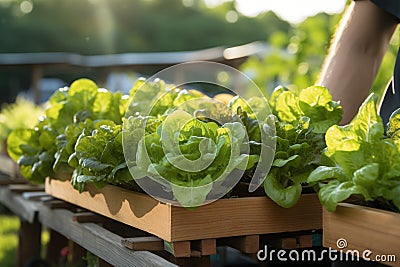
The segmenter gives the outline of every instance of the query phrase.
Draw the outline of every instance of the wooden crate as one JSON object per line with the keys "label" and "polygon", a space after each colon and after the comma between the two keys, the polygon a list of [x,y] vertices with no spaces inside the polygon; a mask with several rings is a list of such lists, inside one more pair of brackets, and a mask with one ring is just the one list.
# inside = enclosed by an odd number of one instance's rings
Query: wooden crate
{"label": "wooden crate", "polygon": [[329,212],[324,209],[323,214],[323,243],[324,247],[330,247],[334,249],[341,249],[341,247],[338,248],[337,243],[339,239],[343,239],[347,242],[347,246],[342,251],[353,250],[358,250],[361,257],[364,250],[369,250],[373,253],[367,257],[374,260],[376,255],[385,255],[386,259],[390,255],[395,255],[396,261],[388,262],[380,262],[391,266],[400,266],[400,214],[392,212],[346,203],[340,203],[335,212]]}
{"label": "wooden crate", "polygon": [[234,236],[244,236],[248,235],[299,231],[303,230],[322,229],[322,208],[316,195],[312,194],[303,195],[295,207],[288,209],[282,208],[265,196],[224,199],[219,200],[207,205],[191,210],[162,203],[145,194],[137,193],[113,186],[107,186],[98,190],[94,186],[86,185],[87,191],[80,193],[72,188],[69,181],[64,181],[47,178],[45,186],[46,192],[55,197],[124,223],[157,236],[168,242],[183,241]]}

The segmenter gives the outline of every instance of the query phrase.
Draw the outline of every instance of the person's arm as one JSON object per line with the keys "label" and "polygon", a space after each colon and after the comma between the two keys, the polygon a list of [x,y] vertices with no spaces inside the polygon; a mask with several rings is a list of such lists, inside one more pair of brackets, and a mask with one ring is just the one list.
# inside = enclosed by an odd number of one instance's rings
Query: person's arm
{"label": "person's arm", "polygon": [[370,1],[353,1],[347,10],[337,30],[328,55],[325,61],[318,83],[328,88],[332,94],[335,100],[340,100],[344,110],[344,115],[342,123],[348,123],[353,118],[361,104],[368,95],[379,68],[384,55],[389,45],[391,37],[395,30],[398,22],[396,18],[382,10]]}

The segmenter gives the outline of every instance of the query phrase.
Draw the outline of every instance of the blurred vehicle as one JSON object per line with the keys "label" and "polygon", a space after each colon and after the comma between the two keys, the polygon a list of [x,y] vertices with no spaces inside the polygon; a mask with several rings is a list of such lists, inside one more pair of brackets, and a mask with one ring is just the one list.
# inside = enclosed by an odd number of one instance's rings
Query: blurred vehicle
{"label": "blurred vehicle", "polygon": [[107,77],[104,87],[110,91],[114,92],[119,91],[123,93],[124,94],[129,94],[129,92],[133,86],[137,79],[144,76],[134,72],[124,71],[112,71]]}

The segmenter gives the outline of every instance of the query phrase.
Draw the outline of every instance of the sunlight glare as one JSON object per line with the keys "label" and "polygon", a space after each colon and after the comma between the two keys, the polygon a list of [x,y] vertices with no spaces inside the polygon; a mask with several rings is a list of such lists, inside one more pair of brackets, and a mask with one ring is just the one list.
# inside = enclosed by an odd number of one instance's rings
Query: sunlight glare
{"label": "sunlight glare", "polygon": [[109,2],[104,0],[88,0],[94,7],[94,11],[95,11],[98,28],[101,38],[103,44],[108,53],[113,53],[115,48],[115,24],[112,12],[108,6]]}
{"label": "sunlight glare", "polygon": [[33,8],[33,3],[30,1],[26,0],[22,2],[21,1],[20,8],[21,12],[25,14],[30,14],[28,13],[32,12]]}
{"label": "sunlight glare", "polygon": [[[256,16],[262,12],[271,10],[284,19],[292,23],[299,23],[309,16],[313,16],[320,12],[333,13],[339,13],[343,11],[346,1],[347,0],[336,0],[334,1],[328,0],[256,0],[235,0],[237,10],[245,16]],[[207,6],[214,7],[224,2],[231,1],[229,0],[205,0]]]}

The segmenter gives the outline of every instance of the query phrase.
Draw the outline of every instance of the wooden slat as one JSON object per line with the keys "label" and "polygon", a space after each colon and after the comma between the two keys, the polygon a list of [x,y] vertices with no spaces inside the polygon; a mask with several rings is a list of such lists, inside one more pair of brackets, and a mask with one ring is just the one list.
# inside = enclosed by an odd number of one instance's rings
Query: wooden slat
{"label": "wooden slat", "polygon": [[43,198],[44,197],[49,197],[50,195],[42,191],[36,191],[32,192],[26,192],[22,193],[22,197],[25,199],[30,200],[39,200]]}
{"label": "wooden slat", "polygon": [[107,220],[108,219],[103,216],[99,215],[92,212],[77,212],[79,213],[74,213],[72,217],[72,220],[80,223],[92,222],[94,223],[103,222]]}
{"label": "wooden slat", "polygon": [[190,241],[182,241],[170,242],[164,241],[164,250],[168,251],[170,253],[175,257],[179,258],[180,257],[191,257],[191,246]]}
{"label": "wooden slat", "polygon": [[291,209],[282,208],[266,197],[255,197],[224,199],[200,207],[194,210],[190,210],[161,203],[149,196],[112,186],[107,186],[101,189],[88,186],[89,192],[80,193],[72,188],[69,182],[47,179],[46,184],[46,192],[56,197],[66,201],[148,232],[170,242],[179,241],[218,238],[222,237],[300,231],[302,230],[322,229],[322,210],[319,200],[315,194],[302,195],[298,203]]}
{"label": "wooden slat", "polygon": [[42,203],[46,204],[45,205],[51,209],[67,209],[71,210],[76,209],[76,206],[75,206],[70,203],[63,201],[64,200],[52,199],[54,200],[50,200]]}
{"label": "wooden slat", "polygon": [[10,192],[11,191],[16,193],[27,192],[44,191],[45,189],[44,185],[40,185],[22,184],[11,184],[13,185],[9,185]]}
{"label": "wooden slat", "polygon": [[140,237],[128,238],[121,240],[122,245],[134,251],[159,251],[164,249],[164,241],[161,239],[157,237],[153,236],[150,236],[146,237]]}
{"label": "wooden slat", "polygon": [[0,186],[16,184],[25,184],[28,182],[25,180],[26,181],[22,180],[15,180],[8,177],[1,177],[0,180]]}
{"label": "wooden slat", "polygon": [[259,250],[259,235],[249,235],[251,236],[232,237],[226,238],[222,238],[217,240],[217,245],[220,246],[228,246],[236,249],[244,253],[257,253]]}
{"label": "wooden slat", "polygon": [[149,234],[148,233],[136,228],[127,225],[112,219],[103,216],[103,218],[108,219],[105,221],[100,223],[101,226],[109,231],[118,235],[124,238],[135,237],[142,237],[149,236]]}
{"label": "wooden slat", "polygon": [[191,242],[192,249],[200,251],[201,255],[211,255],[216,254],[216,239],[204,239],[202,240],[196,240]]}
{"label": "wooden slat", "polygon": [[347,244],[345,250],[357,250],[361,253],[368,248],[372,253],[369,258],[374,259],[375,255],[395,255],[397,262],[384,262],[384,264],[392,266],[400,266],[400,214],[381,210],[363,207],[357,205],[342,203],[337,208],[336,212],[329,212],[324,209],[323,240],[323,246],[338,249],[337,242],[340,238],[346,240]]}

